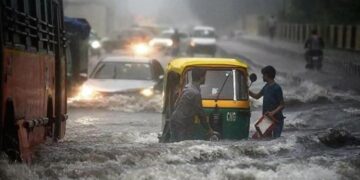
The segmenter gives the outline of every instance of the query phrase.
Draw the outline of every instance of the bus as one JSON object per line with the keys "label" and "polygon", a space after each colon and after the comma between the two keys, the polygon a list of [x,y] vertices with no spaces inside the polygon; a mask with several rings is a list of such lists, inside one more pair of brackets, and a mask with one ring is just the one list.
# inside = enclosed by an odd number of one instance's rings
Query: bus
{"label": "bus", "polygon": [[1,0],[0,17],[1,21],[0,28],[0,56],[1,60],[0,67],[0,96],[1,100],[0,117],[0,144],[1,150],[7,154],[10,160],[26,162],[30,162],[35,147],[49,139],[56,141],[64,137],[67,117],[66,90],[66,60],[64,50],[66,47],[66,39],[64,35],[63,24],[63,4],[62,0]]}
{"label": "bus", "polygon": [[67,92],[68,96],[72,96],[77,93],[78,88],[87,78],[88,71],[89,53],[89,39],[91,27],[87,20],[82,18],[76,18],[64,17],[64,27],[66,32],[66,36],[69,41],[68,45],[66,49],[67,63]]}

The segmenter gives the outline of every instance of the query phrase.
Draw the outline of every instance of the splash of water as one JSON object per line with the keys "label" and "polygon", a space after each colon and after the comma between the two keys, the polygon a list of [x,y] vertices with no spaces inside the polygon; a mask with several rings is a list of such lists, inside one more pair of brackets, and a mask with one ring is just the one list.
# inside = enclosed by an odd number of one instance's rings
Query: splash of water
{"label": "splash of water", "polygon": [[111,95],[113,96],[96,97],[92,99],[86,100],[88,99],[70,98],[68,102],[69,107],[82,108],[100,108],[114,111],[127,112],[161,112],[162,108],[162,95],[155,95],[151,97],[138,96],[124,95]]}

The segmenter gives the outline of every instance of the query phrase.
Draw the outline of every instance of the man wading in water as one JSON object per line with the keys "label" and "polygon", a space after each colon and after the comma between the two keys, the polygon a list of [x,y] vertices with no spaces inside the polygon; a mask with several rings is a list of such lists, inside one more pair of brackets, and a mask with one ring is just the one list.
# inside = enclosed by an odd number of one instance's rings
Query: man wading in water
{"label": "man wading in water", "polygon": [[191,73],[192,77],[192,82],[186,85],[183,91],[177,101],[175,107],[175,109],[170,119],[170,131],[171,135],[170,140],[172,142],[177,142],[185,140],[190,140],[192,139],[191,135],[194,127],[194,120],[196,116],[199,118],[202,125],[207,131],[211,137],[214,133],[210,126],[206,115],[203,109],[202,104],[202,99],[200,89],[200,85],[204,83],[205,81],[206,70],[197,68],[193,69]]}
{"label": "man wading in water", "polygon": [[273,66],[266,66],[266,67],[262,69],[263,79],[266,84],[259,93],[254,93],[251,91],[249,91],[249,94],[252,98],[257,99],[263,97],[263,115],[268,115],[274,117],[277,121],[276,125],[271,134],[269,134],[270,137],[277,138],[281,136],[282,131],[284,123],[284,117],[282,111],[284,108],[284,101],[282,89],[275,81],[276,71]]}

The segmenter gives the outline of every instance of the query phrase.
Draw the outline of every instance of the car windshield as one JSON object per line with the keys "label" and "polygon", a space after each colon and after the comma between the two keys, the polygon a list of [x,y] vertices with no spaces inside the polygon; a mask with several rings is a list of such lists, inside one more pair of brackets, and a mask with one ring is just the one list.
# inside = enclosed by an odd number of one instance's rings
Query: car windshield
{"label": "car windshield", "polygon": [[119,36],[120,37],[134,38],[135,37],[147,37],[148,35],[148,33],[144,31],[135,29],[136,30],[126,30],[120,33]]}
{"label": "car windshield", "polygon": [[192,35],[193,37],[206,38],[215,38],[215,33],[214,31],[206,30],[195,30]]}
{"label": "car windshield", "polygon": [[[207,70],[206,74],[205,83],[200,87],[203,100],[204,99],[208,99],[212,100],[216,99],[219,94],[219,99],[224,100],[240,100],[247,99],[246,79],[242,72],[238,70],[232,69],[234,70]],[[188,71],[187,76],[187,83],[192,81],[191,75],[191,71]],[[220,94],[221,87],[225,83],[223,89]]]}
{"label": "car windshield", "polygon": [[152,75],[150,66],[148,63],[126,62],[105,62],[101,64],[100,64],[93,76],[94,79],[115,79],[134,80],[152,80]]}
{"label": "car windshield", "polygon": [[166,33],[162,33],[157,37],[162,38],[172,38],[170,37],[174,34],[167,32]]}
{"label": "car windshield", "polygon": [[90,32],[89,36],[89,40],[99,40],[100,39],[98,35],[94,32]]}

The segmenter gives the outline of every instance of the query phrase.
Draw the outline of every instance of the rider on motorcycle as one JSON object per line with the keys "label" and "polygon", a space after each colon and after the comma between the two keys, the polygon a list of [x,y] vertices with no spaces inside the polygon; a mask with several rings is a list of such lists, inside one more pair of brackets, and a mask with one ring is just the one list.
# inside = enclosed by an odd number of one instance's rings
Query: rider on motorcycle
{"label": "rider on motorcycle", "polygon": [[306,40],[304,48],[307,49],[305,56],[305,57],[307,61],[307,68],[313,68],[314,63],[313,61],[313,57],[317,57],[319,62],[318,69],[322,68],[321,67],[323,55],[323,49],[325,45],[323,40],[321,36],[319,35],[317,30],[314,29],[313,31],[312,29],[311,36]]}
{"label": "rider on motorcycle", "polygon": [[174,30],[174,34],[171,37],[173,43],[172,46],[172,55],[174,56],[178,56],[180,49],[180,45],[181,37],[179,32],[178,29],[175,28]]}

